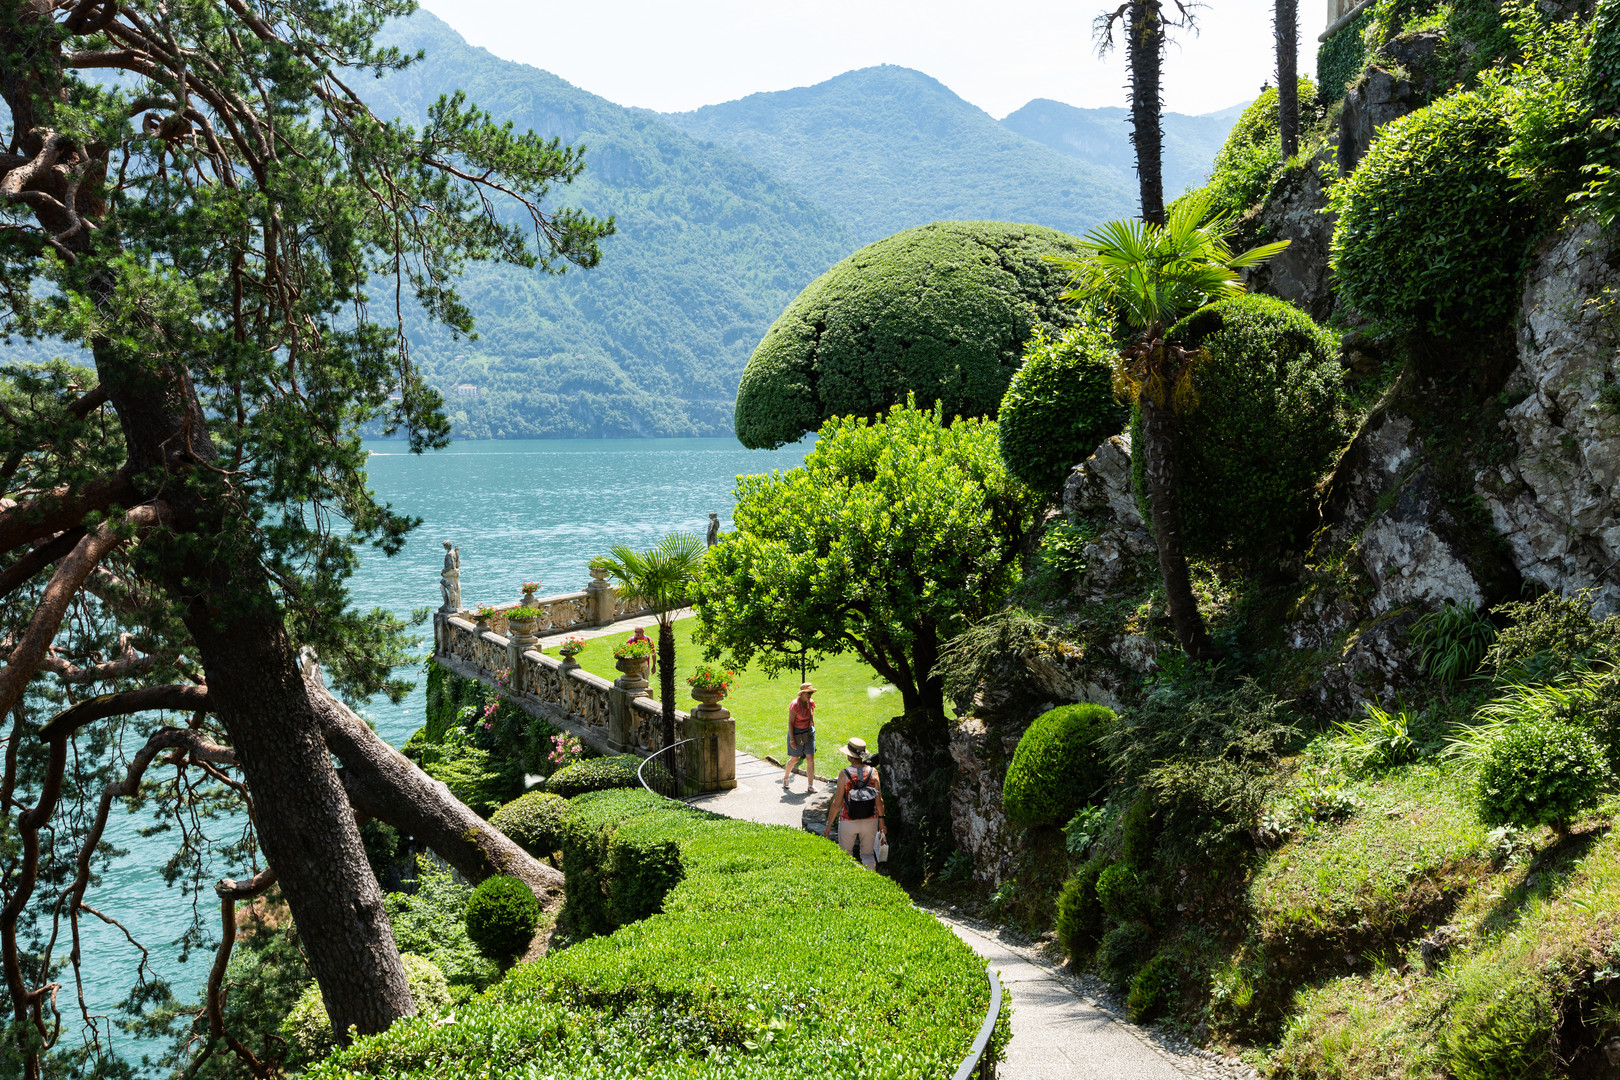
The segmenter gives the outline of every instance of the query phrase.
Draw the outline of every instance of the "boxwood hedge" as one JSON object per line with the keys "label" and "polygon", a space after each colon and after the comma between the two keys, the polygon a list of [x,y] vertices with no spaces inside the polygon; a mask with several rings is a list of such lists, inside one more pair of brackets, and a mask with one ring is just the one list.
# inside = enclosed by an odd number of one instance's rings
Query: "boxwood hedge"
{"label": "boxwood hedge", "polygon": [[1096,326],[1078,325],[1056,338],[1039,331],[1026,347],[1024,364],[1013,377],[1001,402],[997,428],[1000,455],[1009,472],[1037,491],[1056,493],[1073,467],[1088,458],[1105,439],[1122,431],[1129,411],[1117,401],[1113,391],[1112,369],[1119,352],[1108,334]]}
{"label": "boxwood hedge", "polygon": [[[981,962],[941,924],[915,907],[895,884],[860,867],[824,840],[802,831],[719,818],[637,790],[587,794],[574,801],[564,830],[569,903],[604,887],[622,913],[632,898],[664,890],[659,912],[515,970],[505,981],[458,1010],[454,1025],[411,1018],[335,1052],[306,1075],[322,1080],[359,1075],[410,1078],[477,1076],[483,1080],[549,1077],[744,1078],[946,1078],[966,1054],[988,1007],[989,991]],[[577,862],[584,852],[605,853],[629,880]],[[1005,1012],[992,1047],[998,1055],[1010,1031]]]}
{"label": "boxwood hedge", "polygon": [[1108,779],[1102,755],[1096,739],[1115,722],[1115,714],[1104,706],[1084,702],[1049,710],[1032,723],[1018,743],[1003,783],[1003,807],[1009,821],[1019,828],[1063,824],[1104,786]]}
{"label": "boxwood hedge", "polygon": [[547,779],[546,788],[548,792],[569,799],[588,792],[639,786],[638,773],[642,759],[634,755],[621,755],[612,757],[584,759],[562,768]]}
{"label": "boxwood hedge", "polygon": [[491,825],[506,835],[531,855],[546,859],[559,849],[562,824],[567,812],[567,800],[553,792],[531,791],[501,807],[490,819]]}

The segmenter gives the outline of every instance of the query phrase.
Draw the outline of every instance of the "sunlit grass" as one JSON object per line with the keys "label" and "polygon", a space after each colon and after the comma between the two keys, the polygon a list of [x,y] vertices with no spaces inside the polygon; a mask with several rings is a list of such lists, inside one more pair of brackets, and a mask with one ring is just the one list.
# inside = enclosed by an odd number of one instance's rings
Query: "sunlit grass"
{"label": "sunlit grass", "polygon": [[[874,753],[877,749],[877,733],[884,722],[902,712],[900,694],[853,654],[831,658],[808,673],[817,690],[817,775],[830,775],[845,763],[836,751],[851,737],[863,738]],[[762,757],[768,754],[781,760],[785,751],[788,704],[796,694],[800,680],[797,668],[774,679],[745,669],[722,704],[735,719],[738,749]],[[675,622],[677,661],[677,707],[687,711],[696,704],[690,698],[686,680],[702,658],[702,649],[691,640],[695,617]],[[606,678],[618,677],[611,650],[629,635],[610,635],[591,639],[577,659],[586,670]],[[649,690],[656,699],[659,695],[658,679],[653,677]],[[650,620],[646,632],[656,640],[657,628]],[[556,656],[555,647],[544,651]]]}

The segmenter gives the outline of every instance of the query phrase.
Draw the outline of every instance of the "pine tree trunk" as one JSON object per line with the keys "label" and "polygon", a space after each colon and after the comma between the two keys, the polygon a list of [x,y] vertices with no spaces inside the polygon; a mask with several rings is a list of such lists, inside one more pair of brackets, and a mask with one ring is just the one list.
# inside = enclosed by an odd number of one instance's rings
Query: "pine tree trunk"
{"label": "pine tree trunk", "polygon": [[1139,0],[1130,6],[1127,30],[1127,57],[1130,73],[1132,140],[1135,152],[1143,221],[1162,225],[1166,221],[1162,174],[1161,85],[1161,66],[1165,43],[1165,32],[1158,0]]}
{"label": "pine tree trunk", "polygon": [[671,746],[676,741],[675,726],[675,684],[675,658],[676,654],[673,627],[671,623],[660,622],[658,643],[660,687],[665,746]]}
{"label": "pine tree trunk", "polygon": [[1275,0],[1274,28],[1276,40],[1278,91],[1278,121],[1281,152],[1285,161],[1299,153],[1298,50],[1297,0]]}
{"label": "pine tree trunk", "polygon": [[243,537],[244,523],[230,519],[220,492],[197,466],[216,457],[198,399],[184,370],[158,366],[109,343],[97,342],[94,353],[101,381],[108,389],[125,437],[131,475],[146,498],[159,494],[173,511],[174,544],[154,532],[140,546],[149,571],[180,604],[208,682],[211,708],[225,727],[254,800],[254,823],[260,846],[289,904],[334,1028],[341,1037],[352,1024],[362,1034],[379,1032],[415,1010],[378,885],[367,864],[353,813],[332,764],[264,569]]}
{"label": "pine tree trunk", "polygon": [[1156,543],[1168,610],[1178,641],[1189,656],[1198,659],[1211,658],[1215,653],[1192,591],[1189,571],[1180,536],[1179,513],[1175,496],[1175,463],[1178,429],[1174,414],[1169,408],[1156,405],[1144,394],[1138,399],[1143,416],[1145,468]]}

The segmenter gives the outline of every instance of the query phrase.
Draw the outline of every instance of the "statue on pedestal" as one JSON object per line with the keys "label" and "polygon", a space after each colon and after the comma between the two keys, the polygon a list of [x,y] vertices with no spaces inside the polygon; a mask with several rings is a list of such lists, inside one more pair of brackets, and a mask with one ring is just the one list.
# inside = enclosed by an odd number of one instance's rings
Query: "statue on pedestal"
{"label": "statue on pedestal", "polygon": [[451,541],[445,539],[442,543],[445,550],[443,568],[441,572],[441,590],[443,601],[440,611],[446,614],[455,614],[460,610],[461,602],[459,579],[459,549],[453,545]]}
{"label": "statue on pedestal", "polygon": [[708,547],[712,547],[716,545],[718,538],[720,529],[720,525],[716,512],[710,512],[706,536],[706,543]]}

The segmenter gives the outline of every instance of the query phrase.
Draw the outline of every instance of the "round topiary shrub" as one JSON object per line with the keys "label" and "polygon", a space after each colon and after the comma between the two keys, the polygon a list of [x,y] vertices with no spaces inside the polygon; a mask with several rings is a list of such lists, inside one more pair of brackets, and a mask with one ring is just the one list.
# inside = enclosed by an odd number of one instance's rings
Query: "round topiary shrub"
{"label": "round topiary shrub", "polygon": [[1562,832],[1581,813],[1595,806],[1612,778],[1604,752],[1590,732],[1567,722],[1545,718],[1519,721],[1493,740],[1487,749],[1478,777],[1479,810],[1482,821],[1493,826],[1509,824],[1521,827],[1549,825]]}
{"label": "round topiary shrub", "polygon": [[1094,966],[1098,974],[1116,989],[1123,990],[1129,987],[1148,955],[1152,944],[1152,932],[1148,926],[1139,922],[1130,922],[1116,927],[1104,935],[1097,948],[1094,959]]}
{"label": "round topiary shrub", "polygon": [[1138,919],[1145,913],[1146,905],[1141,881],[1135,870],[1125,864],[1114,864],[1103,871],[1097,879],[1096,890],[1099,903],[1104,913],[1116,922],[1124,923]]}
{"label": "round topiary shrub", "polygon": [[1108,780],[1105,765],[1096,740],[1115,722],[1115,714],[1105,706],[1083,703],[1055,708],[1037,718],[1021,737],[1004,780],[1002,805],[1009,821],[1019,828],[1066,823],[1080,807],[1086,804]]}
{"label": "round topiary shrub", "polygon": [[467,902],[465,920],[468,937],[484,955],[494,959],[504,959],[517,955],[527,948],[539,923],[541,908],[538,900],[528,886],[519,879],[508,875],[497,875],[480,882]]}
{"label": "round topiary shrub", "polygon": [[1076,252],[1077,239],[1044,227],[993,222],[941,222],[904,231],[860,249],[811,283],[770,327],[741,376],[734,413],[736,437],[750,448],[771,448],[797,440],[835,415],[876,415],[913,394],[923,408],[942,401],[946,416],[994,416],[1031,335],[1040,327],[1055,335],[1076,321],[1075,308],[1061,299],[1068,275],[1042,256]]}
{"label": "round topiary shrub", "polygon": [[1097,884],[1099,877],[1108,866],[1105,860],[1094,858],[1085,863],[1068,878],[1058,896],[1055,932],[1059,942],[1070,956],[1072,961],[1090,951],[1097,943],[1104,931],[1104,913],[1097,894]]}
{"label": "round topiary shrub", "polygon": [[1516,307],[1531,214],[1515,204],[1515,182],[1499,159],[1511,136],[1501,101],[1483,91],[1455,93],[1384,126],[1356,170],[1331,188],[1329,208],[1338,215],[1331,246],[1331,262],[1340,295],[1355,309],[1393,331],[1423,330],[1442,337],[1487,332],[1504,324]]}
{"label": "round topiary shrub", "polygon": [[[1292,547],[1298,523],[1309,506],[1314,487],[1330,469],[1350,430],[1335,337],[1289,303],[1261,295],[1243,295],[1204,307],[1171,328],[1170,338],[1188,349],[1203,348],[1208,354],[1192,371],[1197,405],[1180,415],[1176,492],[1185,552],[1191,556],[1252,563]],[[1133,476],[1139,504],[1150,518],[1140,419],[1133,418]]]}
{"label": "round topiary shrub", "polygon": [[[336,1046],[332,1028],[318,985],[311,982],[281,1022],[281,1033],[288,1043],[288,1064],[303,1064],[323,1056]],[[445,1015],[452,1007],[452,998],[445,975],[431,960],[412,954],[402,954],[400,958],[411,994],[416,1004],[418,1015],[433,1018]]]}
{"label": "round topiary shrub", "polygon": [[1127,1003],[1131,1019],[1139,1023],[1152,1019],[1165,1011],[1174,1001],[1179,991],[1180,964],[1173,956],[1161,952],[1148,961],[1132,979],[1127,999]]}
{"label": "round topiary shrub", "polygon": [[634,755],[620,755],[615,757],[591,758],[576,762],[557,771],[546,782],[547,791],[566,799],[592,791],[639,786],[638,771],[643,760]]}
{"label": "round topiary shrub", "polygon": [[1008,471],[1036,491],[1055,492],[1076,464],[1086,459],[1107,438],[1122,431],[1129,411],[1114,397],[1111,368],[1119,352],[1108,334],[1095,326],[1077,325],[1055,338],[1038,329],[1026,348],[1023,365],[1014,375],[1000,403],[998,426],[999,451]]}
{"label": "round topiary shrub", "polygon": [[490,819],[491,825],[507,836],[530,854],[539,858],[549,857],[560,848],[560,832],[567,809],[567,800],[561,796],[550,792],[532,791],[501,807]]}

